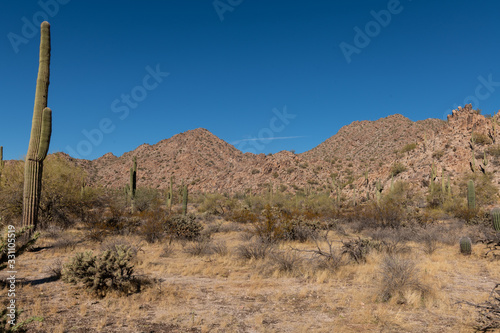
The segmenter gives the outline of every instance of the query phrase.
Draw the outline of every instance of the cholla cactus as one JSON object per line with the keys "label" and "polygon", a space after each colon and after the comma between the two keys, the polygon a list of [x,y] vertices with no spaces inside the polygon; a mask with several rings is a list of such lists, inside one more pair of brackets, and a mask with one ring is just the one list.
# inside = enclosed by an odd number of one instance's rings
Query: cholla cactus
{"label": "cholla cactus", "polygon": [[116,290],[126,293],[132,290],[134,286],[133,272],[134,268],[131,262],[134,256],[134,251],[130,246],[122,245],[116,245],[113,249],[107,250],[96,256],[91,252],[77,253],[75,257],[65,266],[62,273],[63,281],[76,284],[81,282],[89,291],[98,296],[105,296],[109,290]]}

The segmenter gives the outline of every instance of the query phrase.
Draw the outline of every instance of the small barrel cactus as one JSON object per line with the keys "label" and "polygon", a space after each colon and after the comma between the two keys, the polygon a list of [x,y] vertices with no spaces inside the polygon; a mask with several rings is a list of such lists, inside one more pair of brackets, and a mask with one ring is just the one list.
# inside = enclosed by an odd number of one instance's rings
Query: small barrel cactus
{"label": "small barrel cactus", "polygon": [[493,227],[495,231],[500,232],[500,208],[494,208],[491,212],[491,216],[493,224]]}
{"label": "small barrel cactus", "polygon": [[472,243],[470,238],[465,236],[466,237],[462,237],[459,242],[460,244],[460,253],[464,255],[470,255],[472,252],[472,247],[471,245]]}

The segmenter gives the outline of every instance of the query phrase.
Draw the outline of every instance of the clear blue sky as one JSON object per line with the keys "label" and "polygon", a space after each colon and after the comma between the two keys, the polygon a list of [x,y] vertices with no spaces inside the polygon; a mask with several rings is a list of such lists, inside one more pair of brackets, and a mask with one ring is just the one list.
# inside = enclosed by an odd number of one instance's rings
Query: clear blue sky
{"label": "clear blue sky", "polygon": [[[500,107],[500,71],[500,4],[496,1],[426,1],[422,0],[380,1],[331,0],[311,1],[217,0],[215,9],[213,0],[119,1],[73,0],[9,1],[0,2],[0,65],[1,116],[0,145],[4,146],[4,159],[20,159],[27,153],[38,64],[39,33],[32,37],[31,24],[48,16],[52,31],[52,60],[48,105],[53,109],[53,130],[50,152],[62,151],[88,159],[94,159],[108,152],[120,155],[144,143],[152,144],[186,130],[202,127],[244,151],[268,153],[294,149],[298,153],[311,149],[337,132],[339,128],[356,120],[372,120],[399,113],[413,120],[445,117],[447,112],[468,99],[485,113],[495,113]],[[263,143],[258,136],[275,138]],[[91,134],[93,142],[84,135],[84,130]],[[289,118],[281,119],[285,107]]]}

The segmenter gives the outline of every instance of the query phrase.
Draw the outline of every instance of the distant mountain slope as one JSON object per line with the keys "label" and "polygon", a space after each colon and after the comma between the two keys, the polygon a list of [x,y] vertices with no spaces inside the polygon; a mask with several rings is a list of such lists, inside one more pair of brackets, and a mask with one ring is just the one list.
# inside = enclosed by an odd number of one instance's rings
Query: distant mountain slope
{"label": "distant mountain slope", "polygon": [[[397,175],[395,179],[402,179],[422,188],[428,182],[431,165],[436,165],[438,179],[449,176],[453,181],[469,170],[472,154],[470,139],[473,132],[484,140],[475,144],[476,172],[480,172],[479,164],[494,175],[495,182],[499,181],[496,171],[498,159],[491,155],[487,166],[482,165],[483,153],[494,144],[492,139],[496,139],[498,131],[493,129],[493,120],[480,115],[469,106],[453,111],[446,122],[435,118],[414,122],[401,115],[394,115],[374,121],[357,121],[341,128],[339,132],[311,150],[298,155],[285,151],[271,155],[244,153],[202,128],[181,133],[152,145],[144,144],[118,157],[109,153],[93,161],[73,160],[88,171],[90,183],[99,184],[108,187],[122,187],[126,185],[133,157],[137,157],[139,187],[166,188],[172,175],[177,185],[182,181],[190,185],[192,191],[231,193],[248,191],[257,192],[267,191],[271,185],[275,191],[332,191],[332,176],[344,186],[342,194],[348,197],[356,191],[373,192],[375,181],[379,179],[386,186],[390,181],[392,168],[395,163],[401,163],[406,170]],[[365,172],[368,172],[368,182],[365,181]]]}

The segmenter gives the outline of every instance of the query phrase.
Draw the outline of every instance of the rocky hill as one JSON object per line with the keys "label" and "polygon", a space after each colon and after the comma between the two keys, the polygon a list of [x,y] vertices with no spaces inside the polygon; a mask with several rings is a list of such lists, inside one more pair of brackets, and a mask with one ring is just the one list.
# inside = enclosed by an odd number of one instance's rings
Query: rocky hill
{"label": "rocky hill", "polygon": [[[343,187],[342,194],[348,196],[355,191],[374,191],[375,182],[379,180],[386,185],[391,181],[391,175],[396,172],[395,180],[402,179],[420,188],[427,185],[432,164],[436,167],[438,180],[443,176],[456,180],[465,172],[470,172],[474,154],[475,172],[482,172],[481,168],[494,174],[495,184],[500,180],[495,169],[498,163],[494,150],[500,151],[495,144],[499,131],[493,124],[497,117],[487,119],[469,105],[454,111],[447,121],[432,119],[414,122],[401,115],[394,115],[374,121],[357,121],[341,128],[339,132],[311,150],[300,154],[284,151],[271,155],[244,153],[202,128],[181,133],[152,145],[144,144],[118,157],[109,153],[93,161],[73,160],[88,171],[90,183],[98,183],[106,187],[122,187],[126,184],[133,157],[137,156],[138,172],[138,187],[166,188],[172,175],[178,185],[183,180],[195,192],[205,192],[234,193],[248,191],[255,193],[267,190],[272,186],[275,191],[332,191],[332,178]],[[494,152],[486,155],[489,162],[484,166],[483,157],[485,151]],[[470,142],[473,135],[476,141]]]}

